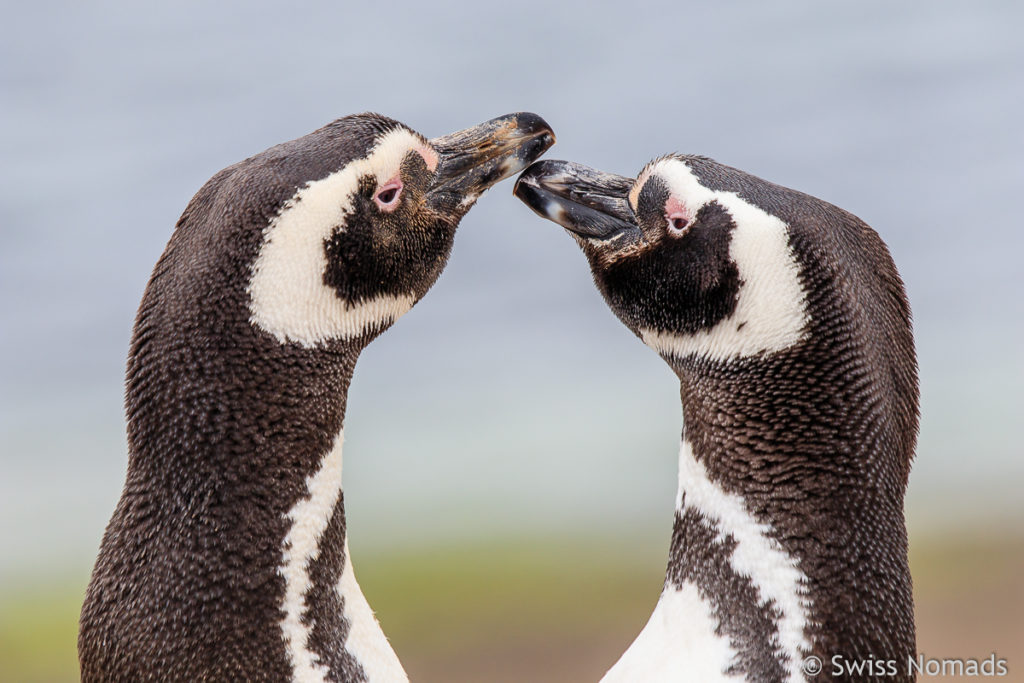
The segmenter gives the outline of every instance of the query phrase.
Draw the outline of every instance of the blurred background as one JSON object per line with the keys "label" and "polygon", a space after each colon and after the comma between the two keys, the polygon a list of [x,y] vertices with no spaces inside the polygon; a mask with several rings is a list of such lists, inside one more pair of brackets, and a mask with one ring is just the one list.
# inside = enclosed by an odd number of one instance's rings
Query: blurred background
{"label": "blurred background", "polygon": [[[1024,383],[1022,225],[1016,204],[1024,187],[1024,5],[1016,2],[698,3],[521,2],[486,7],[479,3],[17,3],[5,7],[0,66],[0,680],[74,680],[76,619],[99,539],[120,492],[126,461],[121,382],[134,313],[147,279],[189,197],[218,169],[351,112],[379,110],[433,137],[518,109],[542,114],[559,136],[550,155],[633,176],[651,157],[674,151],[699,153],[841,205],[864,219],[887,240],[910,293],[920,360],[923,418],[907,502],[921,650],[932,657],[1007,657],[1012,676],[1024,681],[1024,505],[1020,415]],[[513,199],[511,180],[492,189],[463,221],[450,265],[428,297],[362,355],[352,387],[346,426],[345,487],[352,552],[365,591],[414,681],[596,680],[639,632],[660,592],[672,519],[680,422],[677,382],[667,367],[614,319],[593,287],[584,259],[571,239]]]}

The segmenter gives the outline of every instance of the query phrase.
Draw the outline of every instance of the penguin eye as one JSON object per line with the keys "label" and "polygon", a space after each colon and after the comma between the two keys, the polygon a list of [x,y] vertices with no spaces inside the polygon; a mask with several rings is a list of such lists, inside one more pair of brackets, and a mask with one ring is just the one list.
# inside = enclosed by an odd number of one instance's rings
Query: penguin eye
{"label": "penguin eye", "polygon": [[668,218],[670,232],[679,235],[685,232],[690,222],[684,216],[674,215]]}
{"label": "penguin eye", "polygon": [[393,210],[397,206],[397,202],[402,190],[402,184],[400,180],[396,180],[388,183],[381,188],[375,196],[374,200],[378,207],[385,211]]}

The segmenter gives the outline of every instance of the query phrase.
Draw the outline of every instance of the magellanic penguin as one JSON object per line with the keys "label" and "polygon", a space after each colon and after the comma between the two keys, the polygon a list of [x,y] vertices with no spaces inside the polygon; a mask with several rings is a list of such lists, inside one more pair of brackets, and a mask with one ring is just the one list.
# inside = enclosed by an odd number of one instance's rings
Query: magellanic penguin
{"label": "magellanic penguin", "polygon": [[560,161],[539,161],[521,175],[514,192],[537,213],[569,229],[587,257],[598,289],[619,320],[666,360],[680,379],[684,423],[674,526],[664,591],[645,629],[605,677],[606,681],[701,681],[908,680],[907,662],[916,647],[903,501],[918,428],[917,368],[908,301],[890,254],[878,234],[857,217],[826,202],[699,156],[671,155],[649,163],[635,180]]}
{"label": "magellanic penguin", "polygon": [[360,351],[426,294],[445,266],[459,221],[488,187],[530,164],[555,141],[550,127],[535,114],[517,113],[429,141],[399,122],[373,113],[344,117],[304,137],[268,149],[216,174],[189,203],[151,277],[138,312],[128,361],[126,389],[129,459],[124,491],[105,533],[81,614],[79,640],[81,674],[84,681],[203,680],[216,681],[403,681],[408,679],[357,585],[349,558],[342,491],[342,428],[351,376]]}

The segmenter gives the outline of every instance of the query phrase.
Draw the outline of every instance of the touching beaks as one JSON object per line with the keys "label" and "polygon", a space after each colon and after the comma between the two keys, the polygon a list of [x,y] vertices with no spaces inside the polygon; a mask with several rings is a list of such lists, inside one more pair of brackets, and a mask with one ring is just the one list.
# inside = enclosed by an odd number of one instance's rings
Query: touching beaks
{"label": "touching beaks", "polygon": [[628,194],[634,183],[634,179],[600,171],[574,162],[556,160],[543,160],[533,164],[520,175],[513,190],[514,194],[538,214],[560,225],[583,238],[602,241],[610,240],[625,234],[639,239],[641,233],[636,217],[628,202]]}
{"label": "touching beaks", "polygon": [[439,155],[439,165],[428,193],[437,205],[451,203],[461,205],[467,200],[471,201],[502,179],[512,176],[528,166],[555,143],[554,132],[544,119],[534,113],[518,112],[493,119],[482,124],[430,140],[430,144]]}

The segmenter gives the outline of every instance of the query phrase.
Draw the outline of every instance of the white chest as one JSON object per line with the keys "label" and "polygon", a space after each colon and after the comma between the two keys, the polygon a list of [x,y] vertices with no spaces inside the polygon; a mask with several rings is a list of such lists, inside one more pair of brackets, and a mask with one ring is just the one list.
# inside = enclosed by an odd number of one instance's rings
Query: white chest
{"label": "white chest", "polygon": [[715,634],[716,623],[709,604],[702,600],[696,587],[691,584],[685,584],[679,591],[669,587],[662,595],[650,619],[640,634],[620,659],[602,679],[602,683],[609,683],[645,681],[651,683],[685,682],[704,683],[733,680],[722,673],[730,664],[735,654],[727,638]]}
{"label": "white chest", "polygon": [[[280,625],[296,683],[324,683],[329,673],[309,644],[312,626],[307,617],[310,607],[307,593],[311,586],[308,564],[319,556],[321,543],[341,492],[342,452],[343,434],[339,434],[332,449],[324,458],[319,469],[307,481],[308,496],[298,501],[288,513],[291,526],[284,542],[280,572],[285,579],[286,589],[282,610],[285,615]],[[355,578],[346,536],[344,548],[344,568],[336,589],[344,604],[344,618],[350,626],[344,647],[360,665],[370,683],[407,683],[408,677],[380,627]]]}
{"label": "white chest", "polygon": [[[806,580],[796,562],[774,538],[771,527],[753,518],[740,497],[721,488],[709,477],[704,467],[694,456],[691,445],[684,440],[681,446],[679,462],[679,488],[676,503],[677,514],[695,513],[719,539],[731,538],[732,549],[725,561],[730,572],[749,581],[756,594],[757,607],[776,612],[772,648],[783,661],[784,680],[793,683],[805,680],[799,665],[803,655],[811,647],[804,633],[808,618]],[[733,678],[725,674],[737,661],[737,652],[716,615],[715,609],[690,578],[680,585],[669,582],[645,628],[603,680],[610,683],[620,681],[712,681],[743,680],[742,675]],[[718,601],[728,597],[714,592],[715,586],[704,586],[704,595]]]}

